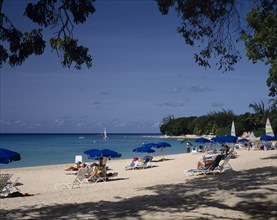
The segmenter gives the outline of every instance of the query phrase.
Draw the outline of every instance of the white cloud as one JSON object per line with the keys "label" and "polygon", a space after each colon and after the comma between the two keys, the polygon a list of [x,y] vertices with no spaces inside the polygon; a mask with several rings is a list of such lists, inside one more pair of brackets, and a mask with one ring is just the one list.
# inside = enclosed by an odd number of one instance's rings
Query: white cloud
{"label": "white cloud", "polygon": [[103,122],[97,122],[96,125],[98,127],[103,127]]}
{"label": "white cloud", "polygon": [[181,92],[182,90],[182,88],[180,87],[174,87],[176,88],[172,88],[170,91],[170,94],[176,94]]}
{"label": "white cloud", "polygon": [[58,127],[59,127],[63,126],[65,121],[61,119],[57,119],[54,121],[54,125]]}
{"label": "white cloud", "polygon": [[158,105],[160,106],[175,107],[183,107],[185,105],[183,101],[169,101],[171,102],[166,102],[162,104]]}
{"label": "white cloud", "polygon": [[83,122],[79,122],[75,125],[79,128],[87,127],[87,124]]}
{"label": "white cloud", "polygon": [[189,89],[190,92],[198,92],[202,93],[203,92],[207,92],[212,91],[209,87],[200,85],[194,85],[196,86],[191,86]]}

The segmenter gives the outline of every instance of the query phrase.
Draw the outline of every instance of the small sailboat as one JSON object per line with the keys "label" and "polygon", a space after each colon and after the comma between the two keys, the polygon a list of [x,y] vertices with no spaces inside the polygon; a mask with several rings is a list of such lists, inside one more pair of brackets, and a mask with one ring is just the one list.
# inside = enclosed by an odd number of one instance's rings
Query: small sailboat
{"label": "small sailboat", "polygon": [[235,127],[234,121],[232,121],[231,132],[231,136],[236,136]]}
{"label": "small sailboat", "polygon": [[274,134],[273,131],[269,118],[267,118],[266,123],[265,129],[267,137],[268,136],[272,136],[273,138]]}
{"label": "small sailboat", "polygon": [[104,140],[108,139],[106,128],[104,128],[103,136],[104,134],[103,139],[106,139]]}

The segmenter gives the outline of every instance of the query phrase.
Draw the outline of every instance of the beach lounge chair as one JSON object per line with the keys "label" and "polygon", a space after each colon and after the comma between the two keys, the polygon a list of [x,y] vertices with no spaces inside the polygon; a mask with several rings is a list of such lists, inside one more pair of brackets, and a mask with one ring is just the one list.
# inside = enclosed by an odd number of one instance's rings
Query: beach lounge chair
{"label": "beach lounge chair", "polygon": [[215,171],[219,166],[219,164],[222,159],[223,157],[224,159],[224,155],[219,155],[221,154],[217,155],[214,161],[211,165],[206,171],[205,174],[211,173]]}
{"label": "beach lounge chair", "polygon": [[80,188],[80,184],[85,183],[87,183],[85,184],[89,183],[87,178],[86,175],[88,171],[88,169],[86,168],[80,168],[77,173],[77,175],[73,182],[71,186],[72,190],[74,188]]}
{"label": "beach lounge chair", "polygon": [[216,159],[212,162],[214,163],[211,163],[209,167],[205,168],[207,167],[203,167],[199,169],[194,169],[184,170],[184,172],[187,177],[191,176],[200,175],[205,175],[211,172],[212,169],[215,169],[211,167],[216,167],[218,164],[220,160],[219,161],[219,157],[216,161]]}
{"label": "beach lounge chair", "polygon": [[[113,178],[118,176],[118,173],[117,172],[113,173],[107,173],[108,168],[107,166],[103,166],[100,171],[100,168],[99,170],[95,170],[94,175],[92,177],[88,178],[88,181],[91,182],[97,183],[101,181],[104,182],[105,182]],[[89,173],[92,171],[94,170],[90,170]],[[94,169],[93,167],[90,169]],[[97,166],[96,169],[98,168]]]}
{"label": "beach lounge chair", "polygon": [[125,167],[125,170],[129,170],[136,169],[138,165],[138,158],[133,158],[130,164],[130,165]]}
{"label": "beach lounge chair", "polygon": [[90,183],[94,183],[92,182],[96,183],[100,181],[106,181],[107,166],[106,168],[106,166],[102,166],[101,168],[96,164],[94,165],[89,167],[88,172],[87,170],[87,174],[89,174],[89,178],[88,176],[87,181]]}
{"label": "beach lounge chair", "polygon": [[3,196],[1,195],[5,195],[9,192],[6,191],[6,188],[9,183],[10,178],[11,178],[10,174],[0,174],[0,195]]}
{"label": "beach lounge chair", "polygon": [[17,187],[17,185],[19,181],[20,177],[18,177],[13,181],[10,180],[12,179],[9,180],[7,186],[5,187],[8,192],[10,193],[12,190],[14,188],[19,191],[20,191]]}
{"label": "beach lounge chair", "polygon": [[65,171],[65,174],[68,175],[77,175],[78,171],[76,170],[77,171],[70,170],[72,171]]}
{"label": "beach lounge chair", "polygon": [[118,173],[116,172],[112,173],[107,173],[103,175],[105,176],[100,175],[102,176],[95,177],[92,179],[88,181],[91,182],[97,183],[102,181],[103,182],[109,181],[110,180],[118,176]]}
{"label": "beach lounge chair", "polygon": [[232,166],[230,165],[229,160],[232,158],[234,158],[235,151],[234,150],[235,146],[231,147],[231,148],[228,154],[228,155],[225,156],[223,163],[221,163],[220,166],[219,164],[217,168],[216,166],[214,170],[216,171],[223,172],[224,172],[228,170],[232,170]]}
{"label": "beach lounge chair", "polygon": [[72,183],[60,183],[54,184],[54,188],[57,190],[62,189],[69,189],[80,188],[80,185],[83,183],[89,183],[86,177],[86,176],[88,169],[89,168],[80,168],[78,171],[76,176]]}
{"label": "beach lounge chair", "polygon": [[108,159],[107,157],[100,157],[99,162],[99,171],[102,172],[106,172],[108,169],[107,163]]}
{"label": "beach lounge chair", "polygon": [[[232,147],[229,152],[228,155],[220,155],[222,154],[217,155],[214,161],[211,165],[211,166],[206,169],[195,169],[185,170],[184,173],[188,176],[195,175],[199,175],[204,174],[204,175],[208,174],[221,173],[226,171],[232,169],[231,165],[229,163],[230,157],[231,159],[234,151],[234,147]],[[220,163],[223,159],[223,163],[220,164]]]}
{"label": "beach lounge chair", "polygon": [[15,188],[18,190],[20,190],[16,187],[16,183],[17,184],[19,179],[21,178],[17,177],[15,181],[11,181],[11,179],[13,175],[14,174],[0,174],[0,195],[6,196],[7,195],[10,193],[11,193],[12,189]]}
{"label": "beach lounge chair", "polygon": [[107,179],[107,175],[106,177],[108,168],[107,164],[106,166],[108,158],[106,157],[100,157],[99,164],[99,172],[97,178],[96,176],[91,180],[96,183],[100,181],[101,181],[105,182]]}
{"label": "beach lounge chair", "polygon": [[199,175],[204,174],[204,175],[214,172],[215,168],[218,167],[221,160],[223,156],[223,155],[218,154],[220,155],[217,155],[214,160],[209,166],[210,167],[204,167],[200,169],[194,169],[184,170],[184,173],[187,175],[185,176]]}
{"label": "beach lounge chair", "polygon": [[107,173],[106,166],[105,166],[103,167],[102,167],[98,175],[99,176],[94,176],[92,180],[92,181],[96,183],[101,181],[105,182],[107,179],[107,175],[106,177]]}
{"label": "beach lounge chair", "polygon": [[108,157],[100,157],[99,161],[99,165],[102,166],[106,166],[108,159]]}
{"label": "beach lounge chair", "polygon": [[205,170],[199,169],[187,169],[189,170],[184,170],[184,172],[187,177],[194,176],[202,174],[205,175]]}
{"label": "beach lounge chair", "polygon": [[[235,152],[234,150],[235,146],[232,146],[229,151],[227,155],[219,155],[216,158],[214,162],[210,168],[210,169],[207,170],[206,174],[208,173],[212,173],[221,172],[219,173],[226,172],[228,170],[232,170],[232,166],[230,165],[229,160],[234,157]],[[220,162],[223,160],[223,161],[221,164]],[[219,157],[221,156],[221,158]]]}
{"label": "beach lounge chair", "polygon": [[84,162],[82,160],[82,155],[75,155],[75,163],[82,162],[80,163]]}
{"label": "beach lounge chair", "polygon": [[138,170],[139,169],[143,169],[152,167],[151,162],[153,158],[152,156],[146,156],[143,158],[144,160],[143,164],[139,165],[137,165]]}

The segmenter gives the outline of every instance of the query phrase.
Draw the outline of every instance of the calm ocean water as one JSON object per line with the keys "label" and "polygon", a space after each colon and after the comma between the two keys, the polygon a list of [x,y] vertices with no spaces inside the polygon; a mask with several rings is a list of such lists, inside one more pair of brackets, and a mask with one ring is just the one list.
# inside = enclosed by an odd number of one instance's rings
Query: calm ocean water
{"label": "calm ocean water", "polygon": [[108,139],[104,140],[102,135],[98,134],[88,134],[84,135],[76,134],[0,134],[0,147],[12,150],[21,154],[21,160],[13,162],[9,164],[0,164],[0,168],[12,168],[36,166],[70,163],[74,162],[75,155],[83,155],[83,161],[90,161],[87,156],[83,152],[86,150],[95,149],[103,149],[107,148],[118,152],[122,154],[120,159],[124,159],[143,156],[141,155],[143,154],[131,152],[134,148],[139,147],[144,143],[156,143],[164,141],[169,143],[173,146],[167,149],[166,147],[162,153],[159,149],[154,149],[157,151],[151,155],[156,156],[170,154],[186,153],[186,143],[180,144],[181,141],[176,139],[165,139],[160,137],[160,135],[144,134],[109,134]]}

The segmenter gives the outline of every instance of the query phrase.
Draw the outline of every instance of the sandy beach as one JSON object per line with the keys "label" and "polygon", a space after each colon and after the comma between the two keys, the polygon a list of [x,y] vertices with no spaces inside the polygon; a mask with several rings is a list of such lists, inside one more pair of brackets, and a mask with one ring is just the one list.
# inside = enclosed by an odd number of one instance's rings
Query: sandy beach
{"label": "sandy beach", "polygon": [[[1,170],[1,173],[13,173],[13,179],[20,177],[18,188],[23,192],[28,192],[35,195],[26,197],[0,198],[0,219],[273,219],[277,219],[277,179],[276,170],[277,160],[276,150],[266,151],[255,151],[237,150],[238,158],[229,160],[233,170],[225,173],[193,177],[187,177],[184,173],[185,169],[195,168],[198,160],[203,154],[181,154],[164,156],[169,160],[161,162],[153,162],[154,167],[141,170],[125,170],[125,166],[129,165],[132,160],[110,160],[107,164],[112,172],[118,172],[118,176],[111,181],[87,184],[83,184],[77,189],[57,189],[53,186],[58,186],[62,183],[72,183],[75,177],[74,175],[65,175],[64,169],[72,164]],[[153,157],[157,161],[160,157]]]}

